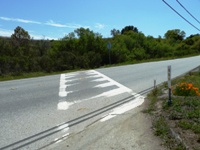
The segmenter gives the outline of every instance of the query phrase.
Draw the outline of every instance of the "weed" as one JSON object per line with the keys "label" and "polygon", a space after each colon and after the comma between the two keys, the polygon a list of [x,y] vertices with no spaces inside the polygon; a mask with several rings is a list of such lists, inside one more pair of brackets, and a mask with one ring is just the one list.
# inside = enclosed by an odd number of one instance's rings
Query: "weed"
{"label": "weed", "polygon": [[180,127],[185,130],[191,129],[192,128],[192,124],[189,122],[185,120],[183,120],[179,122],[178,125]]}
{"label": "weed", "polygon": [[155,133],[155,135],[163,137],[167,136],[169,132],[169,129],[165,120],[164,117],[160,116],[162,117],[157,118],[159,119],[155,121],[154,126],[156,128]]}
{"label": "weed", "polygon": [[151,114],[153,110],[154,112],[155,110],[155,104],[157,101],[158,100],[154,97],[153,99],[153,96],[150,100],[150,103],[147,109],[143,110],[144,113],[148,113]]}
{"label": "weed", "polygon": [[197,134],[199,134],[200,132],[200,125],[195,123],[194,122],[192,129],[193,132]]}
{"label": "weed", "polygon": [[153,96],[157,96],[159,91],[157,87],[152,90],[152,94]]}

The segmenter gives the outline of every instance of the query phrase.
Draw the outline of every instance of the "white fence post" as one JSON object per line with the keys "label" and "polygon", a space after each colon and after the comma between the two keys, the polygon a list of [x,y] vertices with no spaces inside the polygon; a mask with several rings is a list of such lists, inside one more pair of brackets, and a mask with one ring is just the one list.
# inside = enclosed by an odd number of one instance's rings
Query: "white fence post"
{"label": "white fence post", "polygon": [[171,66],[168,66],[167,75],[168,73],[168,84],[169,94],[168,105],[171,105],[172,104],[171,95],[171,91],[172,93],[171,88]]}

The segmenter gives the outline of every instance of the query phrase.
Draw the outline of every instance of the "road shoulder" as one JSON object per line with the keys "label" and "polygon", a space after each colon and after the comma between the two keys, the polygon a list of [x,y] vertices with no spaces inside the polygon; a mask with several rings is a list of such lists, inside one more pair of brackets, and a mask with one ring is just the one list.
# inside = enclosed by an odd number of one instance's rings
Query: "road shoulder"
{"label": "road shoulder", "polygon": [[162,144],[161,139],[153,134],[151,118],[148,114],[143,113],[143,111],[148,105],[148,99],[142,105],[125,113],[118,116],[105,122],[100,122],[98,121],[92,124],[82,131],[73,135],[71,135],[65,140],[59,143],[51,145],[48,149],[58,149],[62,150],[66,149],[75,150],[87,150],[91,149],[100,150],[104,149],[107,150],[139,150],[137,149],[144,150],[160,150],[160,149],[164,150],[166,149]]}

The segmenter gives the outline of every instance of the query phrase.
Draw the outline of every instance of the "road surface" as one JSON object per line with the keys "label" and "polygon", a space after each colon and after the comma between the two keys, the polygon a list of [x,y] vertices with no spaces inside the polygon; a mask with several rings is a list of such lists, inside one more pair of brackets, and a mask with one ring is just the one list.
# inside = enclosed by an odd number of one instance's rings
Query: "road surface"
{"label": "road surface", "polygon": [[[98,120],[106,121],[114,117],[111,113],[123,113],[128,110],[130,110],[142,104],[144,100],[144,97],[138,94],[147,89],[153,86],[154,79],[158,84],[167,80],[167,66],[171,64],[172,70],[172,78],[182,74],[200,65],[200,56],[195,57],[148,63],[144,63],[140,64],[98,69],[94,70],[82,71],[58,75],[35,78],[0,82],[0,149],[11,149],[15,148],[24,149],[37,149],[47,145],[59,142],[60,139],[66,138],[70,135],[84,130],[87,126]],[[115,108],[125,104],[126,101],[130,104],[121,108]]]}

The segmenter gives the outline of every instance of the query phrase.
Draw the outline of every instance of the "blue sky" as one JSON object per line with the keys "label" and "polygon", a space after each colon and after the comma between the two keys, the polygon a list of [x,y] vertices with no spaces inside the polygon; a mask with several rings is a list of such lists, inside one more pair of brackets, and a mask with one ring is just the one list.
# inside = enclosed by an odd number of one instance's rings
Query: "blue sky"
{"label": "blue sky", "polygon": [[[69,33],[80,27],[88,28],[93,31],[100,33],[104,37],[111,37],[110,32],[114,28],[119,30],[128,25],[132,25],[138,28],[142,33],[156,37],[161,36],[163,37],[168,30],[175,29],[179,29],[185,31],[187,36],[194,34],[200,33],[197,29],[194,28],[175,13],[161,0],[1,0],[0,17],[0,36],[10,36],[14,31],[17,26],[21,26],[23,28],[35,39],[39,39],[43,38],[47,39],[57,39],[62,38]],[[200,0],[178,0],[200,21]],[[200,29],[200,24],[196,21],[178,4],[176,0],[164,0],[168,3],[193,24]]]}

